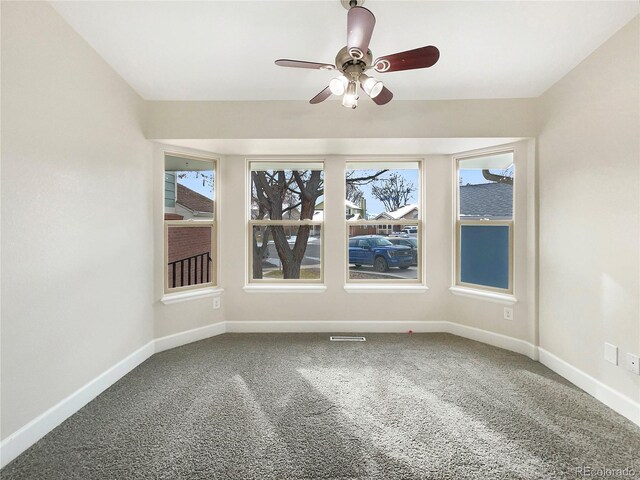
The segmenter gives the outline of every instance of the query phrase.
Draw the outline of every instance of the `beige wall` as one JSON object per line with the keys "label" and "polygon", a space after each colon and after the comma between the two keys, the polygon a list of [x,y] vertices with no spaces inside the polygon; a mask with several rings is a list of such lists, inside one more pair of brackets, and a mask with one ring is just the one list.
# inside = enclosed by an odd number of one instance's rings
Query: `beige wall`
{"label": "beige wall", "polygon": [[47,3],[2,2],[2,346],[2,439],[6,437],[152,339],[153,329],[152,290],[153,264],[151,148],[140,129],[142,101],[80,37],[59,16]]}
{"label": "beige wall", "polygon": [[[224,198],[225,232],[222,239],[222,254],[221,263],[227,306],[226,320],[236,321],[289,320],[301,321],[358,320],[422,321],[426,320],[439,321],[446,320],[446,285],[448,277],[448,249],[444,249],[445,255],[436,254],[440,240],[436,237],[438,227],[427,229],[427,272],[432,290],[420,294],[350,293],[345,292],[346,237],[344,207],[344,174],[346,157],[328,156],[325,160],[325,214],[324,243],[326,292],[318,294],[249,293],[242,290],[245,283],[245,267],[238,259],[244,259],[246,248],[245,234],[246,228],[245,200],[246,164],[244,157],[228,157],[225,165],[226,194]],[[429,185],[434,201],[427,204],[426,218],[433,219],[434,225],[443,224],[437,209],[450,205],[446,181],[438,183],[434,180],[442,174],[447,178],[449,169],[447,159],[442,157],[426,157],[424,169],[435,177]],[[285,303],[287,308],[275,308]],[[444,222],[445,232],[448,224]]]}
{"label": "beige wall", "polygon": [[[502,319],[502,305],[451,295],[453,165],[450,157],[415,152],[426,161],[424,210],[427,292],[419,294],[347,294],[344,290],[344,210],[342,189],[345,157],[326,155],[325,277],[328,291],[322,294],[250,294],[245,292],[245,158],[236,156],[222,157],[219,163],[221,221],[219,279],[225,291],[220,310],[213,310],[211,298],[163,306],[162,151],[143,138],[141,123],[149,139],[388,138],[536,137],[541,128],[538,151],[540,194],[540,342],[544,348],[634,399],[640,398],[640,378],[602,361],[602,343],[609,340],[625,351],[640,351],[639,271],[638,20],[630,24],[539,99],[473,100],[393,103],[382,109],[367,102],[354,112],[326,103],[309,110],[307,102],[143,102],[47,4],[2,2],[2,439],[154,337],[161,337],[224,320],[383,320],[452,321],[533,342],[537,342],[535,257],[536,189],[525,189],[536,177],[533,142],[518,143],[516,199],[516,294],[519,300],[512,323]],[[288,308],[272,308],[286,301]]]}
{"label": "beige wall", "polygon": [[174,102],[152,101],[146,102],[146,136],[150,139],[234,139],[311,138],[316,139],[341,138],[445,138],[502,137],[536,137],[537,127],[535,112],[536,99],[515,99],[416,101],[395,100],[382,108],[371,102],[364,102],[355,110],[335,108],[336,102],[329,101],[310,107],[307,101],[203,102]]}
{"label": "beige wall", "polygon": [[[166,305],[161,302],[164,292],[164,209],[164,150],[186,153],[196,155],[204,153],[192,149],[168,147],[164,145],[154,145],[153,152],[153,183],[154,187],[153,200],[154,238],[153,246],[154,258],[154,280],[153,285],[154,307],[154,336],[158,338],[220,322],[225,319],[226,301],[222,300],[220,309],[214,310],[211,297],[191,300],[184,302]],[[220,201],[220,197],[226,193],[225,181],[221,178],[225,173],[224,162],[219,160],[216,178],[221,180],[216,181],[215,189],[216,201]],[[221,279],[221,272],[220,267],[214,264],[219,279]],[[226,222],[226,214],[222,211],[222,222]],[[205,153],[206,157],[211,157],[211,153]],[[222,198],[222,204],[226,199]]]}
{"label": "beige wall", "polygon": [[[490,303],[485,300],[465,297],[455,297],[450,299],[449,319],[454,322],[520,339],[535,344],[537,331],[535,313],[535,259],[532,251],[535,247],[535,176],[533,170],[535,166],[535,151],[533,147],[533,139],[514,143],[515,180],[514,189],[514,260],[513,264],[514,286],[513,294],[518,300],[513,306],[513,320],[504,320],[504,304]],[[488,151],[484,148],[480,153]]]}
{"label": "beige wall", "polygon": [[544,94],[540,101],[541,132],[539,138],[540,230],[540,346],[636,401],[640,401],[640,378],[603,360],[603,343],[617,344],[622,352],[640,353],[640,273],[639,269],[640,233],[639,226],[640,200],[640,129],[638,107],[640,103],[639,21],[637,17]]}
{"label": "beige wall", "polygon": [[[425,185],[422,203],[425,238],[426,279],[429,290],[424,293],[348,293],[344,290],[345,280],[346,235],[343,201],[331,200],[344,198],[344,170],[348,156],[324,156],[326,190],[324,243],[326,292],[313,294],[289,293],[249,293],[243,290],[246,283],[246,206],[247,159],[242,156],[221,157],[219,174],[221,221],[220,244],[220,286],[225,290],[220,311],[212,311],[211,298],[167,306],[158,302],[156,310],[156,336],[164,336],[219,321],[322,321],[361,320],[384,321],[451,321],[510,336],[533,343],[535,339],[535,318],[531,316],[527,261],[528,219],[527,169],[531,140],[515,143],[517,170],[516,197],[516,235],[515,292],[519,300],[514,307],[514,321],[506,321],[503,317],[503,305],[451,295],[449,291],[452,280],[452,203],[454,192],[454,162],[450,155],[415,155],[424,159],[423,173]],[[162,192],[160,188],[156,192],[156,245],[162,245]],[[157,185],[162,186],[162,148],[173,150],[177,148],[157,144],[155,163],[158,170],[155,176]],[[156,271],[156,299],[162,296],[162,269]],[[160,249],[156,254],[159,266],[163,255]],[[195,150],[188,149],[185,153],[198,154]],[[275,308],[285,302],[288,308]]]}

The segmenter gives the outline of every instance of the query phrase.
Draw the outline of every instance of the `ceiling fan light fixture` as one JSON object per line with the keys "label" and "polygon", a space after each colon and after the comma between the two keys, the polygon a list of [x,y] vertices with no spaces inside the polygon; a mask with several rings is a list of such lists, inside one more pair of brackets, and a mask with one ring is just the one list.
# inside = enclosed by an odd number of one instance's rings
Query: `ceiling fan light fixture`
{"label": "ceiling fan light fixture", "polygon": [[346,90],[349,83],[348,79],[344,75],[340,75],[330,81],[329,85],[330,91],[331,89],[332,94],[339,96],[344,94]]}
{"label": "ceiling fan light fixture", "polygon": [[376,79],[365,74],[360,74],[360,82],[365,93],[373,99],[378,96],[384,87],[384,84],[380,81]]}
{"label": "ceiling fan light fixture", "polygon": [[358,105],[357,85],[355,81],[350,81],[347,87],[346,93],[345,93],[342,101],[342,105],[347,108],[355,109]]}

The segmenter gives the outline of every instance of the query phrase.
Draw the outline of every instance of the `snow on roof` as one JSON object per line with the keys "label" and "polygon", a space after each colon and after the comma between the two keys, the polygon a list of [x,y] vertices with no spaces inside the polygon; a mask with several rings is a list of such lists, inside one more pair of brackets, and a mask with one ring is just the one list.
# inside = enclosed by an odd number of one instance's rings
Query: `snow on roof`
{"label": "snow on roof", "polygon": [[414,210],[418,208],[418,204],[408,204],[394,211],[390,212],[384,212],[375,217],[377,218],[375,219],[384,218],[392,220],[397,220],[401,219]]}
{"label": "snow on roof", "polygon": [[345,205],[347,208],[356,209],[360,210],[360,206],[352,202],[347,199],[346,201],[345,199]]}

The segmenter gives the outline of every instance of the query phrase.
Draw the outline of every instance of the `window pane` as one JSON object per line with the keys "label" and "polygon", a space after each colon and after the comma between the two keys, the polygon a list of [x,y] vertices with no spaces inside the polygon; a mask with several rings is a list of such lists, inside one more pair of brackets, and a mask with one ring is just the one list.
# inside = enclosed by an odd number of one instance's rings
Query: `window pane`
{"label": "window pane", "polygon": [[513,216],[513,184],[514,176],[513,153],[509,152],[489,156],[459,160],[459,214],[461,219],[481,219],[510,220]]}
{"label": "window pane", "polygon": [[[272,170],[264,169],[259,162],[253,162],[251,166],[251,183],[252,187],[251,214],[251,219],[292,220],[322,220],[324,206],[323,197],[323,171],[318,169],[318,164],[308,165],[315,170],[305,169],[307,165],[299,165],[297,170]],[[277,164],[269,164],[269,166],[277,166]]]}
{"label": "window pane", "polygon": [[419,198],[419,162],[410,161],[406,162],[348,162],[345,177],[346,188],[345,213],[347,219],[362,220],[418,220],[419,212],[418,208]]}
{"label": "window pane", "polygon": [[173,288],[191,285],[204,284],[212,282],[213,263],[212,246],[212,226],[192,227],[180,227],[168,226],[168,255],[167,282],[168,288]]}
{"label": "window pane", "polygon": [[509,289],[510,226],[461,225],[460,240],[460,281],[466,283],[504,289]]}
{"label": "window pane", "polygon": [[267,280],[290,279],[319,280],[322,278],[321,271],[321,225],[305,226],[254,226],[252,228],[252,269],[250,273],[252,280],[263,279]]}
{"label": "window pane", "polygon": [[165,220],[213,219],[214,207],[214,187],[215,181],[212,161],[200,160],[172,155],[165,155],[165,186],[164,190],[165,198]]}
{"label": "window pane", "polygon": [[417,232],[401,233],[401,229],[410,230],[406,226],[378,224],[374,225],[349,225],[348,251],[349,275],[349,280],[392,280],[405,279],[418,280],[418,253],[420,244]]}

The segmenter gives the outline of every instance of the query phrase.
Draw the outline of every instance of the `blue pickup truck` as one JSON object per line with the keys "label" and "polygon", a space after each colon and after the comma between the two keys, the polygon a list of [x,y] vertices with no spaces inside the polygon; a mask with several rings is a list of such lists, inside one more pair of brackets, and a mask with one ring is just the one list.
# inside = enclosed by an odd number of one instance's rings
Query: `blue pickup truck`
{"label": "blue pickup truck", "polygon": [[381,236],[375,235],[367,235],[363,236],[357,236],[349,238],[349,263],[358,267],[362,265],[372,265],[377,272],[385,272],[391,267],[397,267],[401,269],[406,269],[410,267],[413,261],[413,255],[412,251],[409,247],[393,245],[390,241]]}

